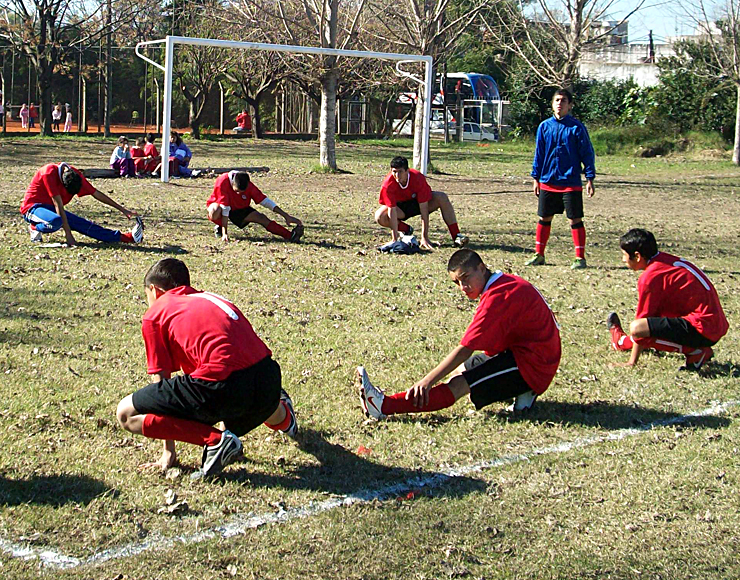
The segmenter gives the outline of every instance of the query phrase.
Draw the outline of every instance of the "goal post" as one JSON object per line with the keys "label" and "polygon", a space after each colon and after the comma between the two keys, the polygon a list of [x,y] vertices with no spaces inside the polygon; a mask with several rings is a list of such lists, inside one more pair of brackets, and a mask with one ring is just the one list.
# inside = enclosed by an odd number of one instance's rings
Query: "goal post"
{"label": "goal post", "polygon": [[[174,48],[176,44],[184,45],[271,51],[289,53],[337,56],[360,58],[372,58],[400,62],[419,62],[425,65],[424,82],[406,73],[402,75],[416,80],[425,88],[424,125],[422,133],[421,172],[426,174],[429,160],[429,135],[433,87],[432,68],[433,61],[432,56],[312,47],[259,43],[178,36],[168,36],[164,39],[136,43],[135,54],[164,72],[164,103],[163,110],[161,182],[169,182],[169,163],[165,162],[165,158],[168,154],[171,129],[172,111],[172,89],[174,54]],[[165,66],[150,59],[140,52],[139,48],[155,44],[164,44],[165,54]]]}

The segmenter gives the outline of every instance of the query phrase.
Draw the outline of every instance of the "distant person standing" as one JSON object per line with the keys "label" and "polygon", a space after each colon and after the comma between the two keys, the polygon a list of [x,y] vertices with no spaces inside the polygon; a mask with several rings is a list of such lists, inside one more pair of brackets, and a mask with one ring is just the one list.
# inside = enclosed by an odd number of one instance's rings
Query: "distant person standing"
{"label": "distant person standing", "polygon": [[36,125],[36,121],[39,115],[38,110],[32,102],[29,107],[29,127],[33,129]]}
{"label": "distant person standing", "polygon": [[21,121],[22,128],[24,129],[28,128],[29,118],[29,111],[28,107],[25,102],[21,107],[19,114]]}
{"label": "distant person standing", "polygon": [[71,108],[69,104],[65,104],[66,110],[66,117],[65,121],[64,132],[67,133],[71,132],[72,124],[72,115]]}
{"label": "distant person standing", "polygon": [[586,173],[586,192],[589,198],[594,196],[595,156],[588,132],[583,124],[570,115],[573,104],[573,95],[567,90],[561,89],[556,91],[552,101],[553,116],[540,124],[537,133],[532,175],[534,193],[538,198],[538,214],[540,218],[536,232],[535,256],[525,263],[531,266],[545,264],[545,250],[550,234],[553,216],[565,212],[569,220],[575,249],[575,259],[571,265],[571,269],[582,269],[587,267],[585,256],[585,245],[586,235],[583,223],[583,202],[581,172]]}
{"label": "distant person standing", "polygon": [[54,108],[52,112],[52,127],[54,131],[58,132],[60,129],[60,125],[62,114],[61,105],[57,104]]}

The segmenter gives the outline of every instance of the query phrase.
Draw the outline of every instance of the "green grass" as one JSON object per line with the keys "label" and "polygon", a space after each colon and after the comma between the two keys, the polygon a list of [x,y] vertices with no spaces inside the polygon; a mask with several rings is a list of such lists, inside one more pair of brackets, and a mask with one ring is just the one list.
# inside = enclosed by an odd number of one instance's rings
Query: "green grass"
{"label": "green grass", "polygon": [[[37,166],[65,159],[81,167],[106,167],[113,140],[0,139],[0,294],[0,392],[3,402],[0,412],[0,541],[27,541],[80,558],[120,545],[206,530],[238,514],[269,513],[426,475],[448,466],[462,466],[658,421],[707,407],[711,402],[736,400],[740,368],[738,272],[740,217],[736,168],[726,160],[674,155],[652,160],[617,154],[598,158],[597,196],[585,202],[589,270],[571,272],[572,243],[565,218],[555,218],[546,267],[527,269],[522,265],[533,247],[536,205],[530,186],[531,149],[520,143],[446,147],[434,142],[431,161],[444,175],[430,176],[432,187],[449,193],[463,230],[491,266],[525,276],[545,294],[562,326],[563,360],[557,377],[530,417],[513,418],[496,405],[476,413],[466,400],[443,412],[371,424],[361,415],[352,384],[353,367],[362,362],[378,385],[390,392],[408,388],[457,344],[475,309],[448,281],[444,266],[453,249],[439,215],[431,216],[432,238],[444,244],[436,252],[408,257],[382,256],[373,249],[389,237],[371,219],[389,159],[412,149],[365,142],[338,144],[337,163],[351,174],[313,174],[319,145],[268,140],[245,148],[241,142],[194,143],[196,166],[270,165],[271,173],[253,178],[267,195],[306,223],[305,243],[290,245],[253,226],[226,247],[214,238],[204,213],[213,180],[98,180],[95,186],[146,217],[145,243],[137,247],[96,244],[80,236],[74,250],[32,246],[16,208]],[[37,563],[0,556],[6,578],[230,578],[728,578],[738,576],[738,421],[738,407],[719,417],[700,418],[681,426],[660,427],[642,435],[474,473],[407,500],[383,499],[251,531],[240,537],[152,551],[80,571],[39,570]],[[230,467],[216,482],[191,482],[188,475],[199,465],[200,450],[180,444],[180,468],[169,476],[137,471],[138,464],[159,457],[159,444],[121,431],[114,420],[117,401],[147,383],[140,319],[146,308],[142,279],[147,267],[164,256],[178,256],[190,266],[194,286],[231,298],[246,314],[282,366],[284,385],[294,400],[303,435],[298,443],[260,428],[244,437],[247,462]],[[717,287],[731,325],[705,374],[679,373],[680,357],[646,355],[635,370],[613,370],[607,365],[627,358],[610,350],[604,320],[611,309],[627,320],[634,312],[636,276],[621,266],[617,237],[635,225],[652,229],[664,250],[684,256],[705,270]],[[85,197],[68,208],[110,227],[128,226],[121,215]],[[180,515],[157,513],[170,489],[189,504]],[[59,232],[44,241],[62,241]]]}

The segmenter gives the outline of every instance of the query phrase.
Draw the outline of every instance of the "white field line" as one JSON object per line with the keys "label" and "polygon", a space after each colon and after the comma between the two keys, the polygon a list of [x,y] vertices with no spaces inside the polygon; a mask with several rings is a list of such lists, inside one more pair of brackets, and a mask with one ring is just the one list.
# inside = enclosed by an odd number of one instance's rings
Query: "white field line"
{"label": "white field line", "polygon": [[510,455],[465,466],[447,469],[376,489],[363,489],[349,495],[337,497],[320,502],[312,502],[302,507],[257,515],[235,515],[218,526],[189,535],[167,536],[155,534],[143,541],[128,544],[100,552],[86,558],[67,556],[48,548],[37,548],[0,539],[0,550],[13,558],[36,559],[42,566],[53,569],[68,569],[99,565],[107,561],[131,557],[152,550],[163,550],[181,545],[192,544],[219,537],[228,538],[268,524],[280,524],[303,518],[311,517],[336,508],[400,495],[411,490],[422,488],[432,489],[440,487],[454,478],[525,461],[537,456],[563,453],[610,441],[617,441],[644,433],[656,428],[688,422],[693,419],[720,414],[735,406],[740,405],[740,400],[721,403],[696,412],[646,424],[636,428],[621,429],[602,435],[595,435],[531,450],[527,453]]}

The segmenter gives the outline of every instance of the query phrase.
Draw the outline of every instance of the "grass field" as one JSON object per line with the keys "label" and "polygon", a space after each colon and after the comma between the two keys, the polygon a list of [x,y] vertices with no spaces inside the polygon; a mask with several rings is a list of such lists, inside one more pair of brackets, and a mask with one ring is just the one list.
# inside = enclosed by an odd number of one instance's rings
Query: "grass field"
{"label": "grass field", "polygon": [[[112,139],[0,139],[0,433],[0,576],[7,578],[248,578],[425,579],[448,578],[731,578],[740,576],[739,416],[740,316],[740,201],[737,168],[724,160],[679,155],[652,159],[623,156],[599,156],[596,197],[585,202],[589,269],[571,272],[572,244],[566,219],[556,216],[545,267],[523,267],[535,241],[536,205],[530,186],[531,149],[518,143],[483,147],[434,145],[432,187],[449,193],[464,232],[491,267],[525,276],[545,294],[562,327],[563,359],[556,379],[531,414],[515,418],[496,405],[475,413],[467,400],[443,412],[373,423],[363,417],[352,384],[354,367],[364,363],[377,385],[391,392],[408,388],[456,345],[476,309],[448,280],[444,266],[453,250],[439,214],[431,216],[433,238],[442,244],[436,252],[406,257],[383,256],[373,249],[389,236],[371,221],[379,187],[392,155],[410,151],[410,143],[342,143],[337,148],[343,175],[310,174],[318,156],[318,144],[274,141],[195,143],[194,166],[269,166],[272,171],[253,180],[268,196],[307,225],[303,244],[292,246],[254,226],[223,246],[203,214],[213,179],[179,180],[168,186],[152,180],[97,180],[96,187],[144,216],[147,227],[141,246],[103,245],[79,236],[76,249],[32,246],[17,207],[36,168],[48,162],[66,160],[80,167],[107,167]],[[200,449],[180,444],[180,465],[166,474],[138,471],[138,464],[158,458],[161,444],[125,433],[115,423],[117,401],[148,382],[139,322],[146,308],[142,276],[153,262],[168,255],[188,263],[195,287],[228,297],[243,310],[282,366],[284,386],[293,397],[302,432],[297,442],[262,427],[244,437],[246,462],[230,466],[216,481],[191,481],[189,476],[200,464]],[[698,375],[678,371],[682,357],[645,355],[635,370],[608,368],[628,356],[610,351],[604,319],[611,309],[630,320],[636,301],[636,275],[621,265],[618,236],[637,225],[653,230],[663,250],[685,257],[704,269],[716,286],[731,324],[710,365]],[[109,227],[129,227],[124,217],[88,197],[70,203],[69,209]],[[166,497],[173,492],[187,505],[169,514]],[[684,420],[684,416],[722,403],[726,407]],[[43,241],[64,241],[60,232]],[[61,568],[49,561],[64,555]]]}

